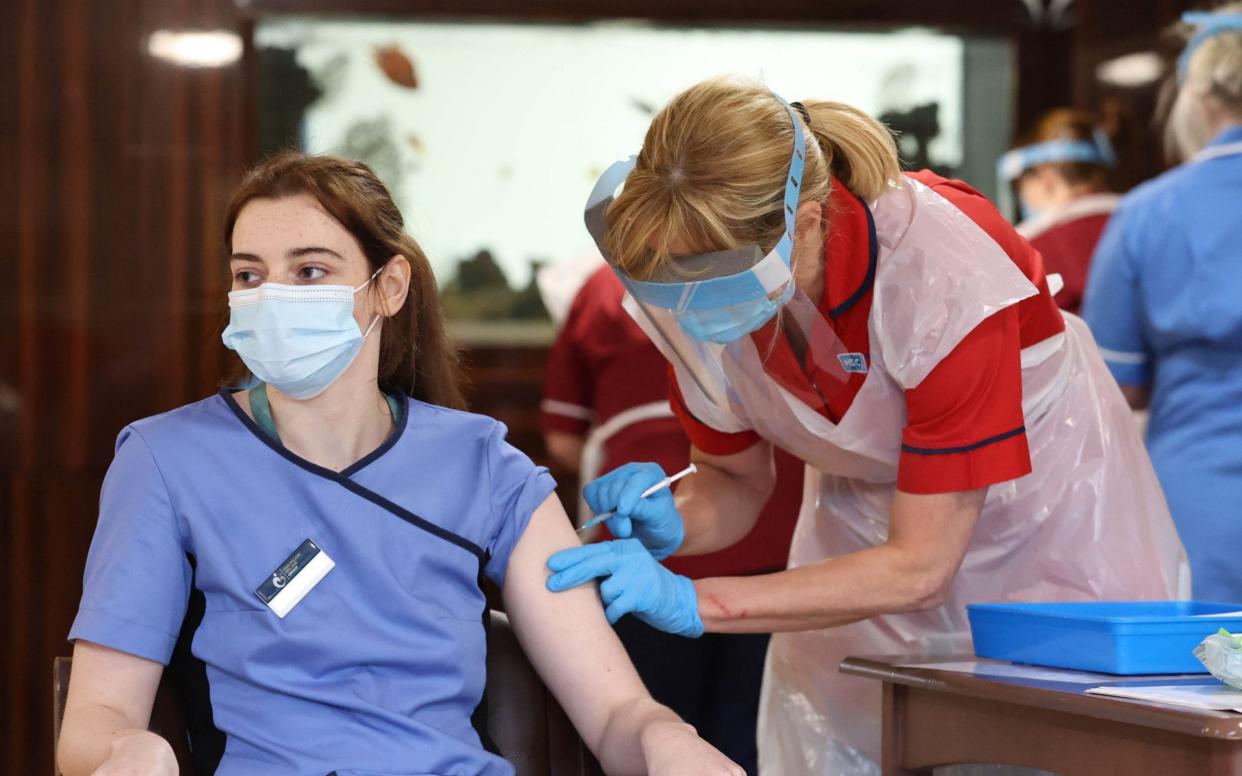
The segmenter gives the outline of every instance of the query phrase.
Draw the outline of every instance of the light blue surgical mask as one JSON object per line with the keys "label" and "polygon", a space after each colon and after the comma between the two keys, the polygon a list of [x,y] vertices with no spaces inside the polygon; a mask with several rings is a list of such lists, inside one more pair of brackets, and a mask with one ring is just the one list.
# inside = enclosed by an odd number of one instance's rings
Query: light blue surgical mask
{"label": "light blue surgical mask", "polygon": [[762,327],[775,316],[794,290],[794,285],[790,283],[785,293],[775,300],[764,297],[725,307],[676,310],[674,315],[680,327],[691,337],[699,341],[726,344],[733,342]]}
{"label": "light blue surgical mask", "polygon": [[248,369],[259,379],[294,399],[309,399],[321,393],[343,374],[358,355],[365,340],[381,317],[376,315],[364,333],[354,318],[355,294],[369,284],[382,269],[357,288],[340,285],[286,285],[270,283],[229,293],[230,321],[222,336],[225,346],[237,352]]}

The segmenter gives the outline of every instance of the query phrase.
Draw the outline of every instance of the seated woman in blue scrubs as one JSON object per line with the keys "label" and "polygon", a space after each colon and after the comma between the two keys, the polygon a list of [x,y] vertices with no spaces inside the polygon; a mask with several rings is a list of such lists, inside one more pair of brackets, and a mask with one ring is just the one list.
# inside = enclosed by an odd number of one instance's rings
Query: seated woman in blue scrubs
{"label": "seated woman in blue scrubs", "polygon": [[1242,602],[1242,522],[1238,508],[1242,501],[1242,2],[1233,2],[1212,13],[1188,13],[1184,18],[1194,32],[1178,63],[1178,89],[1166,130],[1170,147],[1185,162],[1124,196],[1095,250],[1083,311],[1108,365],[1133,407],[1151,407],[1146,444],[1191,564],[1193,595],[1202,600]]}
{"label": "seated woman in blue scrubs", "polygon": [[736,774],[741,772],[668,710],[651,700],[606,621],[594,590],[555,595],[545,589],[545,558],[578,541],[554,494],[551,476],[507,443],[502,423],[462,411],[454,353],[444,335],[432,271],[383,185],[364,164],[286,153],[252,170],[235,195],[226,220],[233,281],[225,340],[257,379],[249,390],[229,391],[124,428],[102,491],[99,522],[88,559],[80,609],[73,626],[74,664],[58,754],[63,774],[176,774],[170,744],[147,729],[156,688],[181,634],[204,669],[212,721],[224,744],[206,768],[220,774],[512,774],[512,765],[485,750],[471,722],[485,684],[484,576],[499,585],[519,640],[585,740],[609,773]]}

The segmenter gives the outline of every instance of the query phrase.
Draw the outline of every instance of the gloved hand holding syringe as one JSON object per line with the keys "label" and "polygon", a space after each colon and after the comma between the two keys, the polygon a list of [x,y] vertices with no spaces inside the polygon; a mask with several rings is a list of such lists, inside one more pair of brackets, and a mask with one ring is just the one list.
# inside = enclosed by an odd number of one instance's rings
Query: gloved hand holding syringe
{"label": "gloved hand holding syringe", "polygon": [[583,496],[596,515],[579,530],[584,530],[605,521],[617,540],[568,548],[552,555],[547,564],[552,573],[546,582],[549,590],[559,593],[597,578],[606,577],[599,591],[610,624],[630,613],[659,630],[688,637],[698,637],[705,631],[698,612],[697,595],[693,581],[666,568],[658,561],[674,553],[684,539],[684,526],[669,488],[676,481],[698,470],[695,464],[669,477],[656,463],[629,463],[585,485]]}
{"label": "gloved hand holding syringe", "polygon": [[[600,488],[606,486],[608,481],[616,475],[625,476],[632,484],[634,472],[628,470],[632,468],[654,469],[659,472],[659,467],[653,464],[630,464],[589,484],[585,492],[588,503],[594,508],[601,500],[597,495]],[[690,464],[687,468],[670,476],[665,476],[641,492],[635,501],[640,501],[668,489],[675,482],[697,471],[696,465]],[[580,532],[596,526],[617,516],[624,502],[618,495],[603,500],[612,501],[617,507],[596,515],[579,528]],[[612,532],[623,538],[629,534],[629,525],[620,526],[621,530]],[[672,515],[680,528],[680,519],[669,499]],[[675,544],[681,544],[679,536]],[[675,549],[675,545],[667,551]],[[631,509],[638,505],[634,504]]]}

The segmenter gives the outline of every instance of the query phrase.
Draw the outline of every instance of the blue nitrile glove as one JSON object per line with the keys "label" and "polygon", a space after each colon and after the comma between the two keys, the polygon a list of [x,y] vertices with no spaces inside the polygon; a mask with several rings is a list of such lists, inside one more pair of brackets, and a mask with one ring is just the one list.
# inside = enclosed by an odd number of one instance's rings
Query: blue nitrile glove
{"label": "blue nitrile glove", "polygon": [[642,493],[665,478],[666,472],[656,463],[628,463],[588,483],[583,490],[584,498],[595,515],[615,510],[617,514],[606,521],[609,530],[617,539],[634,538],[641,542],[657,560],[673,555],[684,539],[684,525],[669,488],[664,489],[640,500]]}
{"label": "blue nitrile glove", "polygon": [[576,547],[559,552],[549,557],[548,566],[554,573],[547,581],[548,590],[561,592],[598,578],[606,578],[599,587],[608,621],[615,624],[624,615],[633,614],[651,626],[668,633],[696,638],[702,635],[704,630],[699,614],[696,590],[690,579],[672,572],[661,565],[641,543],[631,538]]}

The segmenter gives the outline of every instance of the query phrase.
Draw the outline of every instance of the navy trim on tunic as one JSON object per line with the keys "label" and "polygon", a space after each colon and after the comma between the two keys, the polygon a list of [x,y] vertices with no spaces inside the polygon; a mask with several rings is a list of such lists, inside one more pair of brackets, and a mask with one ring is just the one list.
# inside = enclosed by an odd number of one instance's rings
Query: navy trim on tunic
{"label": "navy trim on tunic", "polygon": [[922,455],[930,455],[951,454],[969,452],[1016,436],[1025,432],[1025,425],[985,439],[970,445],[948,448],[918,448],[903,444],[901,449],[905,452]]}
{"label": "navy trim on tunic", "polygon": [[411,512],[349,478],[366,465],[375,461],[391,448],[401,436],[404,424],[399,425],[397,429],[386,442],[370,454],[341,472],[337,472],[301,458],[265,433],[238,404],[228,389],[221,389],[220,395],[233,413],[255,437],[290,462],[311,473],[334,482],[407,522],[423,530],[463,549],[476,556],[482,566],[486,563],[487,553],[476,544]]}

